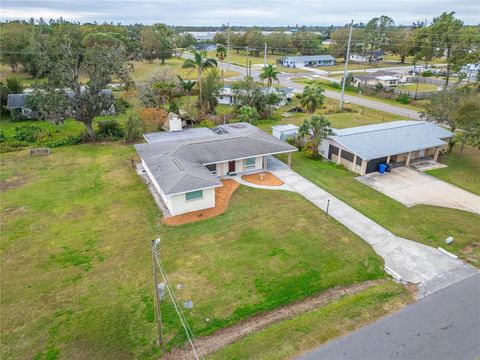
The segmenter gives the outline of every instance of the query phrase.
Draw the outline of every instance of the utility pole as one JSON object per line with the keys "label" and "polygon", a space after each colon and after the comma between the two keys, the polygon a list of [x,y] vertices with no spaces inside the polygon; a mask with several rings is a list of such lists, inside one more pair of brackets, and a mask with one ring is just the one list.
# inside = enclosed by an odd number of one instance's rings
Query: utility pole
{"label": "utility pole", "polygon": [[349,37],[348,41],[346,58],[345,63],[343,78],[342,83],[342,88],[340,104],[340,110],[343,111],[344,97],[346,78],[347,74],[350,51],[351,40],[353,28],[353,21],[352,19],[350,26]]}
{"label": "utility pole", "polygon": [[229,21],[227,24],[228,31],[227,34],[227,60],[228,58],[227,65],[227,71],[230,71],[230,32]]}
{"label": "utility pole", "polygon": [[157,247],[161,239],[155,239],[157,240],[152,240],[151,247],[152,256],[153,274],[154,285],[155,295],[155,315],[157,324],[158,332],[158,344],[161,345],[163,344],[163,338],[162,319],[160,307],[160,299],[158,278],[157,265]]}
{"label": "utility pole", "polygon": [[248,78],[249,74],[249,68],[248,70],[249,64],[248,50],[248,46],[245,47],[246,57],[246,75]]}
{"label": "utility pole", "polygon": [[267,65],[267,45],[265,42],[264,47],[264,69]]}

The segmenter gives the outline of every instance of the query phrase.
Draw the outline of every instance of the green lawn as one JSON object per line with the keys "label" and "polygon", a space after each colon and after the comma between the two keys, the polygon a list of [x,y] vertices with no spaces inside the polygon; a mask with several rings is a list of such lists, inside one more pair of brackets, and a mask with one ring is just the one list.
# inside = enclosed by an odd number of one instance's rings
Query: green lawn
{"label": "green lawn", "polygon": [[[428,100],[423,100],[417,101],[413,100],[410,104],[403,104],[393,99],[386,98],[379,95],[371,96],[373,95],[365,95],[365,94],[350,90],[346,88],[345,93],[350,95],[372,100],[382,102],[400,107],[416,110],[422,110]],[[293,80],[299,83],[306,84],[314,82],[319,83],[324,87],[331,91],[341,92],[340,88],[332,86],[332,82],[323,79],[317,80],[310,80],[300,77],[298,77]],[[416,89],[410,90],[412,89],[410,85],[400,86],[399,85],[398,89],[409,91],[413,91]],[[421,89],[430,89],[427,91],[436,91],[438,86],[434,86],[435,90],[432,90],[428,84],[418,84],[427,86]]]}
{"label": "green lawn", "polygon": [[155,331],[152,306],[150,240],[158,234],[159,212],[146,188],[130,166],[130,157],[134,152],[132,147],[113,145],[82,145],[54,149],[49,157],[29,157],[26,150],[3,154],[1,160],[1,182],[3,191],[1,195],[1,281],[2,359],[85,359],[90,358],[107,359],[152,358],[159,351],[154,347]]}
{"label": "green lawn", "polygon": [[[176,293],[181,302],[191,299],[196,306],[187,312],[187,316],[196,334],[205,335],[215,330],[261,312],[269,310],[338,285],[347,285],[371,279],[383,278],[382,261],[369,246],[334,220],[328,219],[313,205],[295,193],[261,190],[241,186],[234,194],[229,209],[219,217],[179,227],[163,227],[161,231],[162,241],[160,252],[172,284],[183,283],[185,287]],[[167,321],[166,328],[171,332],[171,326]],[[183,339],[181,332],[175,335]]]}
{"label": "green lawn", "polygon": [[270,326],[229,345],[207,358],[212,359],[286,359],[307,351],[347,332],[353,331],[381,317],[398,309],[411,301],[410,296],[404,287],[393,282],[389,282],[372,287],[354,295],[350,295],[323,307]]}
{"label": "green lawn", "polygon": [[448,153],[442,156],[439,161],[449,166],[445,168],[428,171],[429,174],[437,177],[448,182],[472,192],[480,195],[480,150],[466,145],[462,154],[460,154],[461,149],[461,145],[459,144],[453,148],[452,153]]}
{"label": "green lawn", "polygon": [[[180,58],[172,58],[166,60],[164,65],[158,60],[152,62],[144,61],[135,61],[131,62],[133,67],[131,76],[134,81],[140,82],[148,80],[156,74],[166,71],[173,73],[175,75],[179,75],[185,79],[197,79],[197,69],[183,69],[182,67],[184,60]],[[238,73],[234,71],[224,71],[224,77],[227,78],[232,77],[238,75]]]}
{"label": "green lawn", "polygon": [[439,86],[438,85],[419,83],[418,86],[418,90],[417,88],[417,84],[415,83],[410,83],[406,85],[400,85],[395,88],[399,90],[414,92],[413,93],[417,91],[420,92],[433,92],[438,91]]}
{"label": "green lawn", "polygon": [[[323,108],[318,110],[315,114],[325,116],[331,123],[332,127],[337,128],[342,128],[365,125],[390,121],[399,120],[399,116],[392,114],[352,104],[348,104],[345,108],[349,111],[339,112],[339,101],[327,97]],[[301,125],[305,119],[312,115],[305,113],[297,113],[292,116],[287,117],[281,116],[286,112],[293,107],[300,106],[299,99],[293,99],[291,102],[277,110],[273,114],[269,119],[261,120],[258,122],[257,126],[268,132],[272,126],[280,124],[290,124]]]}
{"label": "green lawn", "polygon": [[[358,175],[349,171],[330,162],[319,160],[312,160],[305,157],[303,152],[293,154],[293,169],[302,175],[388,229],[398,236],[423,243],[434,247],[445,246],[444,240],[449,236],[454,236],[455,242],[446,248],[476,266],[480,266],[480,247],[475,247],[480,233],[480,216],[472,213],[439,207],[420,205],[408,208],[401,204],[380,193],[354,179]],[[477,184],[479,180],[478,171],[474,176]]]}
{"label": "green lawn", "polygon": [[[3,154],[1,159],[2,211],[1,236],[1,273],[2,359],[30,358],[41,359],[97,358],[106,359],[151,358],[161,353],[156,347],[151,282],[150,240],[161,235],[160,255],[172,284],[184,283],[183,291],[174,288],[180,301],[191,299],[195,305],[192,310],[184,310],[196,335],[207,334],[223,326],[338,285],[346,285],[385,277],[382,261],[367,244],[332,219],[326,219],[318,209],[295,193],[271,191],[240,187],[236,192],[226,213],[216,218],[178,227],[159,226],[160,214],[143,182],[131,168],[130,158],[134,153],[133,147],[114,144],[72,146],[54,149],[48,157],[29,157],[25,150]],[[183,343],[185,339],[181,326],[169,301],[162,304],[166,338],[169,344]]]}

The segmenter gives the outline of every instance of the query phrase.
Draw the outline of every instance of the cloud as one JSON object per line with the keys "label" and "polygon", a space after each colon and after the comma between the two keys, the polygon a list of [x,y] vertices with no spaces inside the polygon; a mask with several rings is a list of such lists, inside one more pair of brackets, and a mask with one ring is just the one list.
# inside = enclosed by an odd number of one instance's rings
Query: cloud
{"label": "cloud", "polygon": [[458,17],[468,24],[478,24],[480,17],[480,2],[476,0],[314,0],[175,0],[47,0],[3,0],[1,18],[55,18],[61,16],[65,18],[86,21],[134,23],[155,23],[159,22],[178,25],[220,25],[227,22],[234,25],[343,25],[353,19],[357,22],[366,22],[373,17],[386,14],[393,18],[397,24],[410,24],[417,20],[426,18],[430,21],[444,11],[455,11]]}

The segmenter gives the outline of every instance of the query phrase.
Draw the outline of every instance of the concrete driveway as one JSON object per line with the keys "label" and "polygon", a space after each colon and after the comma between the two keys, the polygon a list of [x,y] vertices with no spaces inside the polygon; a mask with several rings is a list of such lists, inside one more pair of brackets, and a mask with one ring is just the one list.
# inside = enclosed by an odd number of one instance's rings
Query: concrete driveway
{"label": "concrete driveway", "polygon": [[406,167],[394,168],[390,173],[381,174],[379,173],[372,173],[356,178],[361,182],[384,194],[408,207],[420,204],[432,205],[462,210],[480,214],[480,196],[474,194],[434,177],[413,169]]}
{"label": "concrete driveway", "polygon": [[418,297],[423,297],[477,273],[476,269],[464,263],[459,259],[455,259],[432,247],[396,236],[380,225],[290,169],[277,159],[271,157],[268,161],[268,170],[270,171],[292,189],[317,206],[320,210],[325,211],[329,200],[329,215],[341,223],[358,236],[371,245],[375,252],[385,260],[385,270],[398,280],[414,283],[418,285],[419,289]]}

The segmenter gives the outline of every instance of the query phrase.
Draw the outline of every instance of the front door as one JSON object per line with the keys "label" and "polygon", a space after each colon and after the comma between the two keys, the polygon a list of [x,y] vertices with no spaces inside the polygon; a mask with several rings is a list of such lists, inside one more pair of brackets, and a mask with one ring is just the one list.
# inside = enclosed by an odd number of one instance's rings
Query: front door
{"label": "front door", "polygon": [[235,165],[235,161],[229,161],[228,168],[228,172],[231,173],[235,173],[236,168]]}

